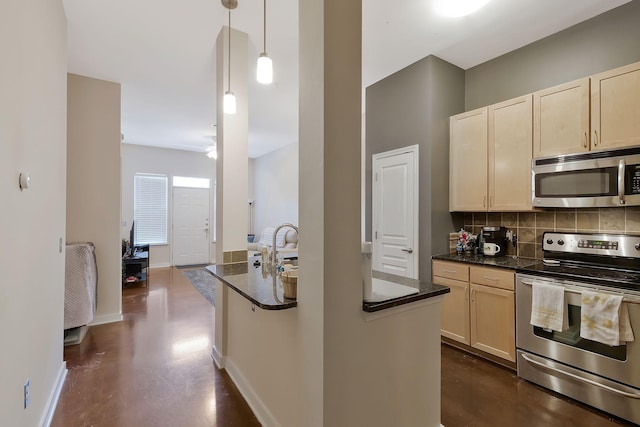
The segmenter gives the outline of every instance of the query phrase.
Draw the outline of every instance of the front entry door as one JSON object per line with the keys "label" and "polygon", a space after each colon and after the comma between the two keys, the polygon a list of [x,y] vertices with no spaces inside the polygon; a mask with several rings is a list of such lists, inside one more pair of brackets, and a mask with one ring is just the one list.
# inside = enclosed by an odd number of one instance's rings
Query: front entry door
{"label": "front entry door", "polygon": [[417,279],[419,271],[418,259],[418,145],[373,155],[372,219],[373,225],[373,249],[374,269],[401,276]]}
{"label": "front entry door", "polygon": [[174,199],[173,224],[173,264],[177,266],[200,264],[210,263],[209,246],[209,218],[210,208],[209,204],[210,190],[206,188],[173,187],[173,194]]}

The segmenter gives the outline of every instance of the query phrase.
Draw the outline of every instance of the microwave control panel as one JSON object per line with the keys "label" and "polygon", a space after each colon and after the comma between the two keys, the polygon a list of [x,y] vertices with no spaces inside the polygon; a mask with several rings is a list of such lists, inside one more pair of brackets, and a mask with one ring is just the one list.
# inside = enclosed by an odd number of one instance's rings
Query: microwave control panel
{"label": "microwave control panel", "polygon": [[626,174],[625,181],[626,194],[640,194],[640,165],[637,164],[633,165],[627,165],[625,176]]}

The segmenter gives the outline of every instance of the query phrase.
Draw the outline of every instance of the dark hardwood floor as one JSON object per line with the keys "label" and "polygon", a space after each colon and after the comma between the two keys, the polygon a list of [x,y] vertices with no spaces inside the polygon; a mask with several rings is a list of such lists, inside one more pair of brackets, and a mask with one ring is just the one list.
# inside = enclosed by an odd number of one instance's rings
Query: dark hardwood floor
{"label": "dark hardwood floor", "polygon": [[256,426],[260,425],[241,395],[226,373],[217,369],[210,356],[213,339],[213,307],[190,283],[178,268],[161,268],[151,270],[149,288],[133,287],[123,291],[123,322],[91,327],[82,344],[65,347],[64,358],[67,363],[68,373],[52,423],[52,427],[95,426],[116,427],[141,426]]}
{"label": "dark hardwood floor", "polygon": [[[210,356],[213,339],[213,308],[176,268],[152,269],[148,288],[134,287],[123,291],[123,322],[91,327],[82,344],[65,347],[64,357],[67,363],[68,373],[53,421],[52,427],[99,426],[111,427],[146,426],[189,426],[255,426],[260,425],[226,373],[215,368]],[[599,427],[632,425],[521,380],[512,371],[450,347],[442,345],[442,422],[446,427],[469,426],[563,426]]]}
{"label": "dark hardwood floor", "polygon": [[442,422],[445,427],[474,426],[561,427],[573,426],[588,427],[629,426],[636,425],[624,421],[573,400],[544,389],[517,377],[515,372],[447,345],[442,344]]}

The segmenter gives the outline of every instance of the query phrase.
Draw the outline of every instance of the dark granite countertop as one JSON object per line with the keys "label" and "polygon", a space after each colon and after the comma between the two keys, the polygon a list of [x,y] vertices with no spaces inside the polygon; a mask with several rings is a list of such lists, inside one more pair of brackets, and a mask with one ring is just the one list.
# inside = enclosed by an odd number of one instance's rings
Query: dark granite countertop
{"label": "dark granite countertop", "polygon": [[458,262],[484,266],[502,268],[514,270],[527,267],[536,263],[540,261],[532,258],[524,258],[512,256],[495,257],[491,257],[480,255],[469,255],[445,254],[432,256],[432,259],[437,260]]}
{"label": "dark granite countertop", "polygon": [[271,271],[264,268],[264,264],[258,267],[253,266],[254,261],[260,259],[260,257],[249,257],[248,262],[244,263],[215,265],[207,266],[206,270],[223,283],[259,307],[266,310],[279,310],[292,308],[297,306],[297,301],[294,299],[288,299],[283,296],[283,287],[278,275],[273,275]]}
{"label": "dark granite countertop", "polygon": [[430,298],[445,294],[451,292],[448,287],[432,283],[376,271],[372,271],[372,277],[402,285],[410,286],[419,289],[418,293],[403,297],[376,302],[363,302],[362,309],[366,312],[374,312]]}
{"label": "dark granite countertop", "polygon": [[[297,307],[297,300],[284,298],[282,285],[279,276],[274,277],[268,270],[263,270],[262,266],[254,267],[252,263],[260,257],[249,257],[248,263],[228,264],[207,266],[206,270],[223,283],[262,309],[271,310],[279,310]],[[380,272],[374,271],[373,277],[395,283],[418,288],[419,293],[407,296],[378,302],[363,302],[362,309],[367,312],[374,312],[445,294],[450,291],[448,287],[431,283]]]}

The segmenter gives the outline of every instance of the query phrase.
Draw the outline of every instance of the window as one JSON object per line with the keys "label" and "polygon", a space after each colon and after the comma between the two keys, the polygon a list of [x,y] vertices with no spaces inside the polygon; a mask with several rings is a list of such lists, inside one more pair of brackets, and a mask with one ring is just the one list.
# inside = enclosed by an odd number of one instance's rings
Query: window
{"label": "window", "polygon": [[168,180],[167,175],[136,174],[134,177],[134,203],[135,239],[136,245],[142,245],[147,244],[154,245],[167,244],[167,220]]}
{"label": "window", "polygon": [[173,187],[178,187],[199,188],[203,188],[210,189],[210,178],[205,178],[189,177],[173,176]]}

